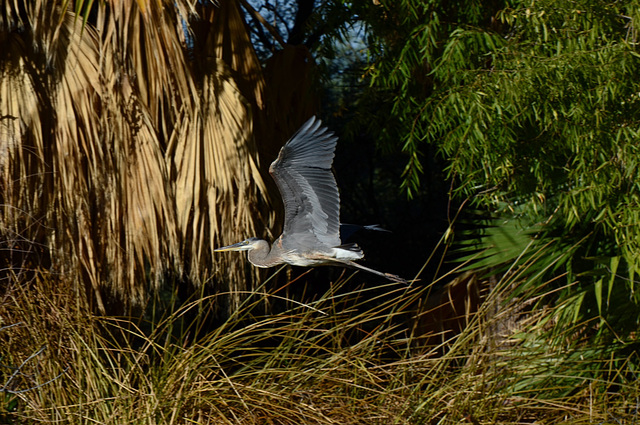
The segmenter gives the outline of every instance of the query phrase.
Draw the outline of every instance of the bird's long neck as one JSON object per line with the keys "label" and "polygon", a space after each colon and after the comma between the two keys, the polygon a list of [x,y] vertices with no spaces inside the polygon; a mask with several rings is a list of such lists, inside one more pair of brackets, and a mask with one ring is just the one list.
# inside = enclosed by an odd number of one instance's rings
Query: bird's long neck
{"label": "bird's long neck", "polygon": [[248,258],[251,263],[257,267],[268,268],[284,263],[280,255],[280,251],[278,248],[277,241],[270,247],[268,241],[260,240],[256,248],[248,252]]}

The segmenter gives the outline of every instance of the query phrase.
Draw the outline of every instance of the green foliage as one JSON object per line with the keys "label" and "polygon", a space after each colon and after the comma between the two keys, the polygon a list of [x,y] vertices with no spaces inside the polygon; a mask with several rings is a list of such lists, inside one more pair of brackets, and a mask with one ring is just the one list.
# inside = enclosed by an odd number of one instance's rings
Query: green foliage
{"label": "green foliage", "polygon": [[386,124],[380,134],[390,142],[396,144],[399,136],[403,151],[408,155],[408,162],[404,175],[404,188],[410,196],[418,189],[420,176],[422,172],[421,147],[424,142],[432,141],[434,137],[427,132],[424,125],[432,121],[441,121],[443,125],[452,124],[455,117],[446,115],[434,116],[433,106],[437,105],[438,92],[447,88],[453,82],[463,85],[469,76],[460,71],[484,66],[489,58],[487,54],[488,46],[500,46],[504,41],[496,34],[479,30],[491,22],[492,11],[503,2],[421,1],[406,0],[395,2],[382,2],[381,6],[367,10],[363,17],[371,29],[369,43],[370,52],[373,62],[367,72],[373,89],[378,95],[379,102],[391,104],[390,110],[384,109],[378,118]]}
{"label": "green foliage", "polygon": [[[381,5],[377,19],[368,19],[378,44],[373,44],[374,61],[369,70],[372,88],[383,92],[391,104],[391,119],[399,123],[389,140],[401,139],[408,158],[404,186],[410,196],[420,188],[421,154],[433,145],[448,162],[448,173],[456,183],[453,192],[496,214],[500,224],[476,248],[494,250],[475,266],[499,270],[507,258],[496,253],[510,243],[497,239],[496,229],[512,235],[533,229],[538,247],[556,241],[555,248],[568,254],[556,274],[563,273],[570,285],[554,294],[559,303],[566,303],[560,324],[602,322],[592,336],[623,339],[638,323],[640,300],[635,282],[640,271],[640,200],[638,140],[640,125],[638,26],[640,3],[636,1],[613,2],[582,0],[493,2],[462,8],[466,13],[458,13],[444,1],[421,2],[406,0]],[[516,240],[522,246],[509,248],[512,257],[525,249],[532,239]],[[401,30],[390,25],[403,15]],[[535,266],[546,269],[541,261]],[[533,280],[521,284],[536,285]]]}

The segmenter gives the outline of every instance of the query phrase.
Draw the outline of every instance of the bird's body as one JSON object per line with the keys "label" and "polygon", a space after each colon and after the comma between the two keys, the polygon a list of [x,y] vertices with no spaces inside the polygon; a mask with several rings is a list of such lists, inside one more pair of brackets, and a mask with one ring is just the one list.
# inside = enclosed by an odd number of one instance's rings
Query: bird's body
{"label": "bird's body", "polygon": [[385,277],[395,281],[404,282],[404,280],[394,275],[379,272],[353,262],[364,257],[362,250],[355,244],[342,244],[340,237],[340,228],[339,215],[340,201],[337,185],[331,170],[337,139],[320,121],[312,116],[281,149],[277,159],[272,163],[269,170],[278,187],[284,202],[285,215],[282,235],[269,246],[268,242],[258,238],[250,238],[236,244],[213,250],[217,252],[231,250],[238,251],[247,250],[249,262],[258,267],[272,267],[283,263],[305,267],[332,264],[356,267]]}
{"label": "bird's body", "polygon": [[328,248],[325,253],[318,250],[314,251],[302,252],[298,250],[291,250],[285,251],[282,247],[282,238],[278,238],[271,246],[264,240],[257,238],[250,238],[240,244],[248,242],[247,248],[249,251],[248,257],[250,262],[258,267],[268,268],[284,263],[297,266],[307,267],[339,262],[339,260],[351,261],[363,258],[364,255],[357,245],[354,244]]}

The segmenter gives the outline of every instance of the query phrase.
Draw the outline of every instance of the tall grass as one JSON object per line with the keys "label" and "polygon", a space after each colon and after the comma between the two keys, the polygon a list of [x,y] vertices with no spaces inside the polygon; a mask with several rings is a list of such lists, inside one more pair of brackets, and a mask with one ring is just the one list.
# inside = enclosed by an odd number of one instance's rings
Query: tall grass
{"label": "tall grass", "polygon": [[[342,279],[311,301],[301,302],[283,296],[281,288],[269,288],[268,283],[255,290],[226,322],[215,324],[206,317],[218,294],[181,303],[167,297],[165,313],[158,306],[143,318],[103,317],[92,315],[74,291],[59,284],[53,276],[42,276],[28,283],[9,281],[0,300],[0,423],[121,424],[347,424],[560,423],[634,423],[638,418],[639,385],[631,379],[638,360],[632,352],[626,360],[605,347],[588,347],[575,338],[563,349],[543,345],[546,322],[554,315],[553,307],[533,313],[522,307],[522,299],[507,300],[513,282],[506,279],[494,287],[476,314],[467,316],[468,324],[460,333],[435,346],[421,346],[414,321],[429,291],[436,291],[428,285],[371,285],[350,290],[350,279]],[[270,315],[262,314],[264,304],[285,301],[288,307]]]}

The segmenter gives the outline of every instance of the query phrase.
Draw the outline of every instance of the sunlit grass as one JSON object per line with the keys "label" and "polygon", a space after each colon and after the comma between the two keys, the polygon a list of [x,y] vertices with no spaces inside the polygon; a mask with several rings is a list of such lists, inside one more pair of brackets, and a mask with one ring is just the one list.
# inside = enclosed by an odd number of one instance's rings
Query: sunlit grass
{"label": "sunlit grass", "polygon": [[154,320],[94,316],[72,291],[50,277],[44,276],[29,283],[9,282],[0,303],[0,383],[4,389],[0,403],[0,423],[125,424],[357,424],[560,423],[634,423],[638,418],[639,385],[632,379],[638,356],[633,352],[621,359],[619,350],[585,346],[577,339],[562,349],[545,346],[542,317],[553,313],[553,308],[533,314],[524,310],[519,300],[507,301],[511,281],[502,282],[489,294],[477,313],[468,317],[468,326],[459,334],[434,347],[424,347],[414,325],[417,310],[432,287],[416,283],[410,286],[396,284],[370,285],[347,290],[349,279],[338,281],[316,299],[304,302],[287,299],[289,307],[278,313],[262,314],[265,302],[285,301],[276,289],[257,288],[227,321],[215,325],[204,316],[219,295],[198,298],[163,312],[156,307]]}

